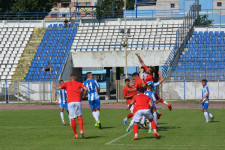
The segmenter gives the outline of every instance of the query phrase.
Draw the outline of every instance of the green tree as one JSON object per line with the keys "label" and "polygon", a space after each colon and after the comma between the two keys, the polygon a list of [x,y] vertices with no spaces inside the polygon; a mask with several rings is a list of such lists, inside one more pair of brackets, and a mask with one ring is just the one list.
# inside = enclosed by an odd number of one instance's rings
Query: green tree
{"label": "green tree", "polygon": [[195,25],[200,26],[212,26],[214,21],[213,19],[209,19],[207,14],[205,14],[201,16],[200,15],[198,16],[195,22]]}
{"label": "green tree", "polygon": [[[96,14],[97,18],[119,18],[123,17],[123,15],[124,1],[122,0],[102,0],[101,3],[101,7],[96,9]],[[129,10],[134,10],[134,8],[135,0],[127,0],[127,4],[126,9]],[[96,6],[99,6],[99,0],[96,4]],[[100,14],[98,13],[101,12]]]}

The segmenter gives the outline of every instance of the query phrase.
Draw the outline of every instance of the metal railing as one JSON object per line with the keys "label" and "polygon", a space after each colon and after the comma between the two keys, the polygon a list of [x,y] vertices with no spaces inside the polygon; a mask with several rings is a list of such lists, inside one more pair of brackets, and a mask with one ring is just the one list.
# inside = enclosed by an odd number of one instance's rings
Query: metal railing
{"label": "metal railing", "polygon": [[5,80],[1,80],[0,83],[0,103],[24,103],[45,102],[50,103],[54,100],[53,96],[54,97],[56,91],[57,90],[53,89],[52,84],[58,84],[58,81],[39,81],[35,82],[25,81],[21,82],[15,81],[8,80],[10,81]]}
{"label": "metal railing", "polygon": [[185,17],[183,23],[178,29],[176,33],[176,42],[173,49],[169,55],[163,67],[162,71],[162,75],[166,78],[170,75],[171,67],[172,69],[172,63],[173,65],[175,61],[179,59],[179,57],[183,50],[190,37],[191,36],[193,31],[193,27],[197,18],[199,14],[198,7],[198,3],[190,6],[190,8],[189,13]]}

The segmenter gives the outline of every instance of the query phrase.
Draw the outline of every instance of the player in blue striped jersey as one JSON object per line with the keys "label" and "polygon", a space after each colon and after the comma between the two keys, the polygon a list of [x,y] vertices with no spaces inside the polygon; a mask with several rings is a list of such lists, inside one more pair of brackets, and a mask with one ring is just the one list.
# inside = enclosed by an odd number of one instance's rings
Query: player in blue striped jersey
{"label": "player in blue striped jersey", "polygon": [[[60,110],[60,114],[63,126],[64,124],[65,126],[64,113],[64,107],[67,111],[68,114],[69,112],[68,113],[67,98],[67,93],[65,89],[61,89],[57,91],[56,91],[55,95],[55,99],[59,105]],[[61,79],[59,83],[60,85],[64,84],[64,81],[62,80]],[[58,97],[58,102],[57,100]]]}
{"label": "player in blue striped jersey", "polygon": [[85,92],[84,95],[84,99],[86,96],[88,92],[88,98],[91,110],[92,110],[93,117],[94,117],[96,122],[95,125],[97,127],[101,128],[101,123],[99,119],[100,115],[100,99],[99,97],[100,87],[96,80],[92,78],[94,77],[93,76],[91,72],[87,72],[86,74],[87,80],[83,83],[86,88],[88,89],[86,94]]}
{"label": "player in blue striped jersey", "polygon": [[212,122],[214,120],[214,116],[208,111],[209,99],[209,89],[207,85],[207,81],[208,80],[204,79],[202,81],[203,90],[202,88],[202,97],[201,102],[202,100],[202,111],[204,114],[206,121],[207,124],[209,122],[208,118],[208,114],[210,117]]}

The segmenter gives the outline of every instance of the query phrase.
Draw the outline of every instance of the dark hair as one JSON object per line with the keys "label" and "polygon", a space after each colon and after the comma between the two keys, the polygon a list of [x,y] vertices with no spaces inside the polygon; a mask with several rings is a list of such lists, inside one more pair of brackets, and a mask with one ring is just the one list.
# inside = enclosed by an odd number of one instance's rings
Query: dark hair
{"label": "dark hair", "polygon": [[145,90],[144,87],[140,87],[138,91],[140,92],[138,93],[144,93]]}
{"label": "dark hair", "polygon": [[134,76],[139,76],[139,73],[136,72],[132,74],[132,78]]}
{"label": "dark hair", "polygon": [[203,79],[202,82],[207,82],[207,80],[205,79]]}
{"label": "dark hair", "polygon": [[71,75],[70,73],[70,77],[76,77],[76,75],[72,73]]}
{"label": "dark hair", "polygon": [[151,66],[148,68],[151,68],[151,73],[154,73],[155,72],[155,68]]}
{"label": "dark hair", "polygon": [[93,73],[91,72],[87,72],[86,75],[86,79],[88,75]]}
{"label": "dark hair", "polygon": [[153,86],[154,85],[150,84],[148,85],[148,89],[153,90]]}
{"label": "dark hair", "polygon": [[64,80],[60,80],[59,83],[64,82]]}
{"label": "dark hair", "polygon": [[128,82],[130,82],[130,80],[131,79],[127,78],[125,79],[125,83]]}

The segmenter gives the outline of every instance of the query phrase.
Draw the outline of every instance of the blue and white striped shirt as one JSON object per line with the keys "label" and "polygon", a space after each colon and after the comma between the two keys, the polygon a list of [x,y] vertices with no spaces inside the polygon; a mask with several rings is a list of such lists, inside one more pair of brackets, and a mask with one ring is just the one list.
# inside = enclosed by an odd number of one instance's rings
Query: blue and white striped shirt
{"label": "blue and white striped shirt", "polygon": [[89,79],[87,80],[83,83],[86,88],[88,89],[88,100],[91,100],[92,101],[99,98],[98,92],[97,89],[99,86],[99,85],[95,79]]}
{"label": "blue and white striped shirt", "polygon": [[56,95],[60,98],[58,98],[59,102],[59,104],[67,104],[67,93],[65,89],[61,89],[57,91],[55,95]]}
{"label": "blue and white striped shirt", "polygon": [[[202,92],[202,98],[207,94],[209,93],[209,89],[207,85],[203,87]],[[209,96],[208,96],[201,102],[206,103],[210,102],[209,101]]]}

